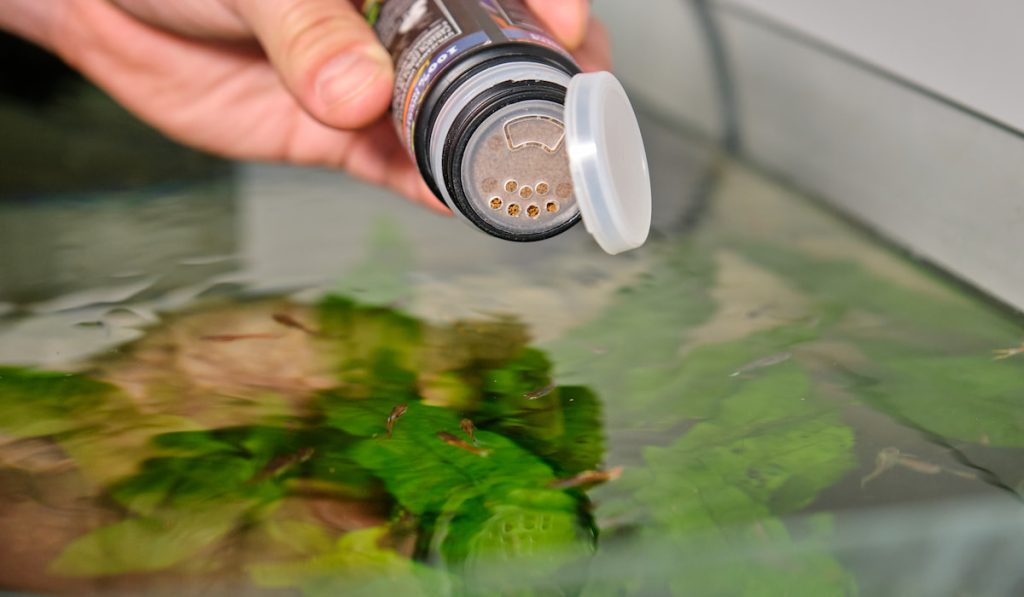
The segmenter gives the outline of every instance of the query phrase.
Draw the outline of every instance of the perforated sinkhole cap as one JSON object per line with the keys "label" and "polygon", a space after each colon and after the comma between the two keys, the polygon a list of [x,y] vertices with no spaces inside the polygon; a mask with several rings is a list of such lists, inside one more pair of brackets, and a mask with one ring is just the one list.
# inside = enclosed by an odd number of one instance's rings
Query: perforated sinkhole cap
{"label": "perforated sinkhole cap", "polygon": [[586,228],[607,253],[616,254],[640,247],[646,240],[650,231],[652,195],[648,164],[639,125],[633,108],[623,87],[614,76],[606,72],[579,74],[569,84],[565,108],[566,139],[570,170],[575,189],[576,199]]}

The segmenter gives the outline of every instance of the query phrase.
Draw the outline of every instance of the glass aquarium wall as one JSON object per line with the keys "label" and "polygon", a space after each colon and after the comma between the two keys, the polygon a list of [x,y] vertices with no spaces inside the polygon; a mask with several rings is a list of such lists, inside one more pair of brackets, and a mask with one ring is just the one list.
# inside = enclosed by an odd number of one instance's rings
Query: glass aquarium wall
{"label": "glass aquarium wall", "polygon": [[[0,248],[0,589],[21,594],[177,594],[851,595],[1020,594],[1024,468],[1024,320],[898,251],[792,190],[653,115],[643,122],[655,185],[655,228],[646,247],[618,257],[605,256],[582,229],[532,246],[503,243],[334,172],[218,162],[169,145],[86,86],[72,85],[50,109],[81,125],[49,128],[52,117],[7,99],[2,113],[29,128],[18,143],[0,138],[1,161],[26,160],[17,172],[5,167],[0,204]],[[132,162],[96,139],[100,121],[105,139],[132,134]]]}

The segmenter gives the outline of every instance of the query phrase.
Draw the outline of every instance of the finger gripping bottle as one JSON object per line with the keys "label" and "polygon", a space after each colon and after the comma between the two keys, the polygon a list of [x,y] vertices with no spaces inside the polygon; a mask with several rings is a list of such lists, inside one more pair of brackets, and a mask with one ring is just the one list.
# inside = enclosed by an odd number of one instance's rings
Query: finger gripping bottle
{"label": "finger gripping bottle", "polygon": [[392,114],[397,132],[434,194],[458,215],[494,237],[523,242],[541,240],[564,232],[582,220],[603,248],[613,254],[643,245],[650,227],[651,195],[645,152],[636,119],[622,86],[608,73],[583,74],[569,53],[560,46],[519,0],[388,0],[367,2],[364,11],[394,61],[396,77]]}

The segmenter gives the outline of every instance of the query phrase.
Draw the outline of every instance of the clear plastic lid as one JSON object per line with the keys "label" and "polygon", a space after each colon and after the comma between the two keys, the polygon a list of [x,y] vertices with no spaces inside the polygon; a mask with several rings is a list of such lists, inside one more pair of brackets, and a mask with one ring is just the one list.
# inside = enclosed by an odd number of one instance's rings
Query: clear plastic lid
{"label": "clear plastic lid", "polygon": [[614,76],[606,72],[579,74],[570,81],[565,106],[565,127],[569,164],[577,202],[586,228],[607,253],[616,254],[640,247],[647,239],[650,230],[652,196],[648,164],[639,125],[635,113],[623,87]]}

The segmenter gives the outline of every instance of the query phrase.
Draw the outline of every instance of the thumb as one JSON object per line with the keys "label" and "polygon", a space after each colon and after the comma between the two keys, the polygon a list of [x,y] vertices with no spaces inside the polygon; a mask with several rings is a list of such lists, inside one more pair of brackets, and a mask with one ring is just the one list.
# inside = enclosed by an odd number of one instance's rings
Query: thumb
{"label": "thumb", "polygon": [[390,58],[361,14],[348,1],[334,0],[237,0],[237,10],[253,31],[290,92],[310,114],[328,126],[344,129],[351,129],[366,126],[384,114],[390,102],[394,76]]}

